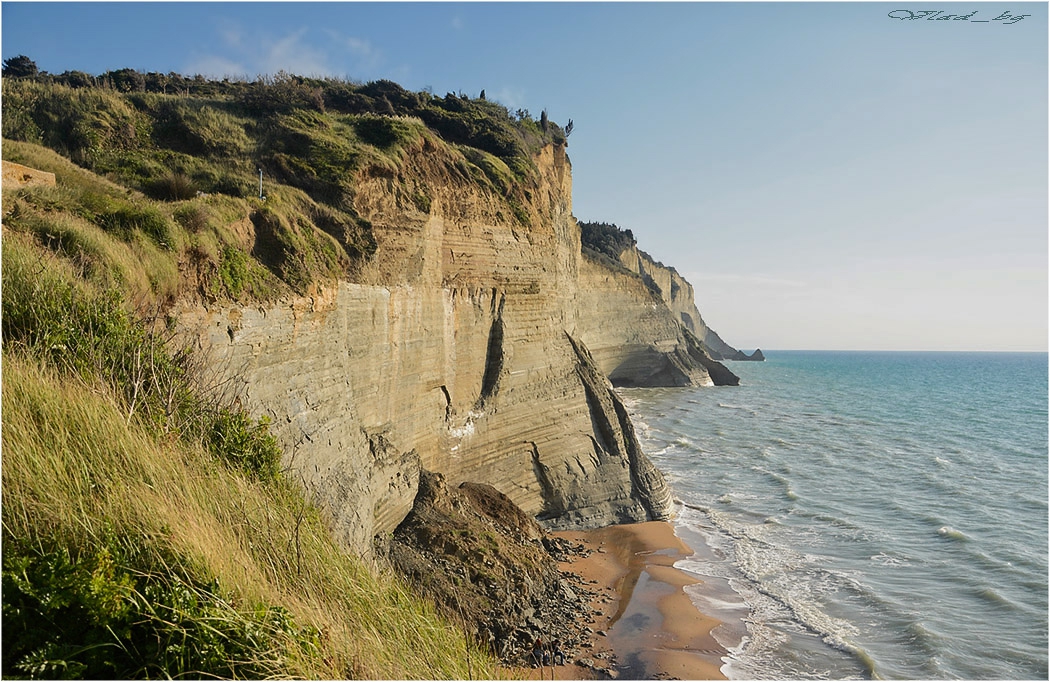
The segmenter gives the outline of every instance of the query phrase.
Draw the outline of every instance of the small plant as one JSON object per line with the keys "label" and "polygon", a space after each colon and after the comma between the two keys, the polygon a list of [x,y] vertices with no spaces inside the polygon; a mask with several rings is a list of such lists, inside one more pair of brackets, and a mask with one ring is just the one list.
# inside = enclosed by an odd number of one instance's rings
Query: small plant
{"label": "small plant", "polygon": [[429,213],[431,208],[431,197],[423,190],[418,190],[412,194],[412,201],[418,210],[424,213]]}
{"label": "small plant", "polygon": [[226,246],[223,251],[219,270],[221,278],[230,296],[237,298],[244,292],[247,286],[248,272],[248,257],[241,251],[231,246]]}
{"label": "small plant", "polygon": [[197,190],[192,180],[185,173],[172,171],[150,183],[149,194],[155,198],[170,201],[188,200],[196,196]]}
{"label": "small plant", "polygon": [[279,479],[281,468],[281,451],[275,438],[268,432],[269,420],[265,417],[256,422],[243,412],[224,409],[219,412],[212,423],[207,442],[210,450],[216,457],[254,479],[264,482],[273,482]]}
{"label": "small plant", "polygon": [[173,218],[184,228],[192,233],[196,233],[200,232],[206,228],[212,218],[212,212],[205,204],[197,203],[189,203],[179,206],[174,212]]}

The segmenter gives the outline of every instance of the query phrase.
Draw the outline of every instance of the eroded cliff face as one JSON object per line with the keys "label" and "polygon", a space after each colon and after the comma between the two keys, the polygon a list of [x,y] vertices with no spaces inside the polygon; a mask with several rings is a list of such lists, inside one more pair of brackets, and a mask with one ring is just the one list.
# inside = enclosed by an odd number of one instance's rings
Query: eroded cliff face
{"label": "eroded cliff face", "polygon": [[[603,369],[620,362],[612,374],[627,383],[710,384],[710,374],[690,353],[668,307],[651,294],[640,309],[618,319],[604,302],[619,283],[601,283],[602,273],[581,257],[579,229],[572,215],[570,166],[562,147],[546,147],[535,161],[540,171],[512,206],[506,198],[470,179],[452,148],[426,137],[396,172],[371,170],[356,178],[355,208],[371,223],[378,248],[373,260],[354,278],[304,296],[259,307],[182,305],[178,327],[195,338],[228,380],[228,388],[253,413],[268,415],[289,456],[287,463],[330,516],[337,534],[348,547],[367,552],[375,535],[392,531],[411,509],[421,468],[443,474],[451,486],[467,480],[491,485],[550,528],[566,528],[665,518],[672,503],[662,476],[642,453],[627,414]],[[622,325],[629,317],[632,337],[602,332]],[[423,193],[430,201],[426,213],[413,198]],[[624,300],[638,298],[633,288]]]}
{"label": "eroded cliff face", "polygon": [[658,295],[677,320],[700,341],[705,353],[714,361],[725,359],[749,359],[739,351],[723,341],[719,335],[705,323],[695,303],[693,286],[674,269],[656,262],[646,253],[633,246],[620,253],[620,261],[624,267],[640,276]]}

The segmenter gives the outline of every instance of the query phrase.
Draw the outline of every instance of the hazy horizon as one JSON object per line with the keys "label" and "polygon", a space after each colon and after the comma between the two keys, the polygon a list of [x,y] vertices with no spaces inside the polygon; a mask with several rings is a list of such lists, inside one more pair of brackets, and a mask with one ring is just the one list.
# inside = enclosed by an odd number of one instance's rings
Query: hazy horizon
{"label": "hazy horizon", "polygon": [[77,70],[95,74],[119,68],[249,78],[279,72],[370,80],[388,78],[409,89],[486,95],[509,107],[575,124],[568,151],[573,164],[574,213],[580,220],[610,222],[633,231],[641,249],[676,269],[693,284],[703,319],[732,347],[751,349],[1046,351],[1048,298],[1047,4],[936,4],[941,18],[899,14],[904,6],[879,3],[95,3],[7,2],[2,7],[2,58],[25,54],[50,73]]}

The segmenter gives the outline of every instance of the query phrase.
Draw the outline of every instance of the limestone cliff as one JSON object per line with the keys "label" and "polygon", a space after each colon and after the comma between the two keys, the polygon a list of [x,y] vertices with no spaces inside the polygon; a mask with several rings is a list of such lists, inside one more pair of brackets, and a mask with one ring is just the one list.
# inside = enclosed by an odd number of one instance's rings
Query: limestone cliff
{"label": "limestone cliff", "polygon": [[640,276],[659,297],[686,329],[699,340],[707,356],[716,361],[724,359],[731,360],[762,360],[761,354],[749,356],[728,344],[712,329],[705,323],[695,303],[694,290],[691,284],[680,275],[675,268],[666,266],[653,260],[648,254],[632,245],[620,252],[619,261],[624,267]]}
{"label": "limestone cliff", "polygon": [[[376,534],[391,532],[412,508],[420,468],[442,473],[453,486],[465,480],[491,485],[550,528],[586,527],[667,517],[672,501],[662,476],[642,453],[628,417],[605,373],[621,384],[662,385],[711,384],[710,360],[681,330],[670,307],[643,286],[617,279],[581,256],[580,232],[571,208],[571,168],[562,146],[546,146],[534,160],[538,171],[514,201],[463,176],[456,148],[425,135],[395,172],[365,168],[355,178],[354,208],[371,224],[377,247],[374,257],[353,278],[297,297],[262,306],[206,306],[186,301],[179,314],[180,328],[194,336],[229,380],[228,388],[253,412],[270,414],[276,432],[291,454],[288,463],[330,515],[337,533],[347,545],[365,551]],[[414,198],[423,194],[429,198],[424,211]]]}
{"label": "limestone cliff", "polygon": [[598,364],[616,386],[738,385],[740,379],[714,359],[693,330],[705,328],[693,302],[691,286],[672,269],[656,264],[643,252],[632,246],[621,254],[622,267],[611,267],[605,259],[586,249],[581,268],[581,318],[582,338],[588,344]]}

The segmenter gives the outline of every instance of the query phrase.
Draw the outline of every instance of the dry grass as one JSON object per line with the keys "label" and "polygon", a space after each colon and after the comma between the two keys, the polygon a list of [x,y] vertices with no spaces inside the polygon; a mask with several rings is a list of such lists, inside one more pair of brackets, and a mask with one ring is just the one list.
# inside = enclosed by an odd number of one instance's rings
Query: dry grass
{"label": "dry grass", "polygon": [[492,658],[466,642],[462,632],[436,616],[432,608],[412,594],[396,578],[345,554],[334,544],[320,518],[291,487],[264,487],[214,463],[207,454],[173,441],[162,442],[123,419],[116,402],[104,387],[65,379],[32,360],[5,353],[3,392],[4,417],[3,522],[5,540],[59,539],[78,552],[91,551],[113,535],[134,541],[146,564],[185,571],[202,583],[217,580],[224,600],[233,606],[281,606],[294,616],[297,625],[313,627],[320,635],[317,651],[290,634],[269,664],[279,676],[314,678],[494,678],[499,673]]}

